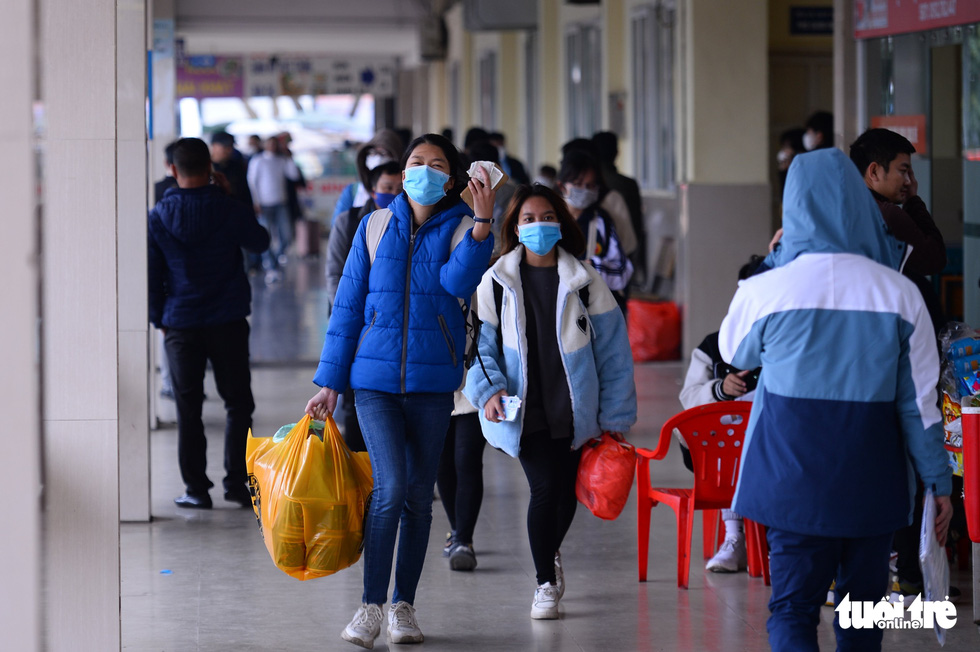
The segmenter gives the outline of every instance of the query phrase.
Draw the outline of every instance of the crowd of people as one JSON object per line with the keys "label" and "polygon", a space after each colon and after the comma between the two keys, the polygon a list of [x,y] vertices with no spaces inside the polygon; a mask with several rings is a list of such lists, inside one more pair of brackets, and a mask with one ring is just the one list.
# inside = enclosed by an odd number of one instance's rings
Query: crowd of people
{"label": "crowd of people", "polygon": [[[637,183],[617,170],[618,137],[608,131],[564,144],[558,167],[542,165],[533,177],[507,150],[504,135],[473,127],[458,150],[448,133],[410,137],[382,129],[357,151],[357,181],[342,193],[332,220],[325,270],[332,310],[306,413],[316,419],[339,418],[349,448],[370,453],[375,485],[365,521],[362,603],[341,635],[346,641],[371,649],[385,624],[392,643],[423,642],[414,604],[431,528],[434,484],[451,526],[443,548],[451,570],[474,571],[486,442],[520,462],[530,490],[526,528],[536,575],[530,613],[532,619],[557,619],[565,586],[561,548],[576,512],[575,481],[582,445],[606,431],[621,441],[638,418],[633,365],[625,318],[633,273],[647,269],[642,201]],[[921,587],[912,512],[921,513],[924,488],[936,495],[936,538],[944,544],[952,513],[952,488],[935,393],[939,370],[936,337],[945,320],[925,278],[946,266],[944,241],[917,192],[909,141],[892,131],[871,128],[850,146],[850,159],[834,147],[832,115],[821,112],[781,137],[777,159],[783,191],[782,223],[765,258],[755,255],[738,271],[739,285],[724,322],[694,350],[679,401],[684,409],[716,401],[753,400],[735,502],[724,513],[726,540],[707,564],[709,572],[738,572],[747,566],[742,516],[767,526],[772,580],[770,643],[777,650],[815,649],[819,609],[828,597],[878,601],[887,586],[892,549],[903,583]],[[167,149],[169,171],[149,216],[150,320],[161,329],[177,407],[179,463],[187,492],[174,502],[185,508],[211,508],[201,416],[205,365],[210,362],[228,413],[225,437],[225,499],[250,505],[244,474],[245,437],[254,408],[248,370],[249,268],[260,264],[273,284],[286,257],[303,181],[283,135],[252,144],[251,157],[242,156],[230,135],[219,132],[210,143],[185,137]],[[880,647],[881,631],[836,629],[841,646]],[[391,608],[384,613],[393,568]]]}

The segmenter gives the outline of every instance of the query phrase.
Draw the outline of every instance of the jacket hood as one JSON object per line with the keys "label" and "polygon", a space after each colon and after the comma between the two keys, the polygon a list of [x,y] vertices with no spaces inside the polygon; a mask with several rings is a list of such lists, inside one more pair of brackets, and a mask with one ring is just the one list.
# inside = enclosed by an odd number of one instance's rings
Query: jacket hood
{"label": "jacket hood", "polygon": [[213,184],[196,188],[169,188],[163,198],[154,209],[165,229],[177,240],[184,244],[191,244],[205,241],[223,226],[227,216],[223,211],[205,209],[199,201],[187,201],[190,199],[203,197],[205,202],[219,203],[227,196]]}
{"label": "jacket hood", "polygon": [[861,255],[894,269],[900,269],[906,246],[887,231],[878,206],[852,161],[837,148],[827,148],[796,156],[789,169],[783,200],[783,236],[769,260],[776,267],[787,264],[802,254],[813,253],[847,253]]}

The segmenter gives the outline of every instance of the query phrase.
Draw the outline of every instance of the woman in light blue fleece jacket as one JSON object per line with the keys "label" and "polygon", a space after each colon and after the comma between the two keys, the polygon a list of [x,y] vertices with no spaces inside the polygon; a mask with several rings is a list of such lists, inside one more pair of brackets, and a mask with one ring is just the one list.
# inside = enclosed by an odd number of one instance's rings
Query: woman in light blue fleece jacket
{"label": "woman in light blue fleece jacket", "polygon": [[[608,430],[620,439],[636,419],[636,400],[631,353],[624,318],[607,286],[591,264],[578,261],[585,240],[562,199],[548,188],[538,185],[518,188],[502,224],[503,255],[484,276],[478,290],[478,310],[482,323],[479,339],[480,362],[469,369],[463,394],[479,409],[484,435],[490,444],[519,459],[532,489],[527,524],[538,584],[531,610],[532,619],[557,619],[558,603],[564,589],[559,549],[576,510],[575,482],[582,444]],[[515,420],[505,421],[500,398],[514,395],[523,401]]]}

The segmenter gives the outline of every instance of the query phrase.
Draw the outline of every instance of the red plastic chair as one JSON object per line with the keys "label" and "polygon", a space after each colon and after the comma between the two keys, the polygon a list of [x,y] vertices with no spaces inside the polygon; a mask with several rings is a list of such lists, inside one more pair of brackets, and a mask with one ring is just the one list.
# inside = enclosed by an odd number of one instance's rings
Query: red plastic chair
{"label": "red plastic chair", "polygon": [[[715,552],[715,533],[720,531],[718,510],[730,508],[737,480],[744,436],[752,403],[741,401],[728,401],[699,406],[675,415],[663,425],[656,451],[637,447],[638,525],[638,549],[639,581],[646,581],[648,563],[650,510],[660,502],[670,506],[677,516],[678,554],[678,587],[688,588],[694,510],[702,510],[704,527],[703,537],[704,557],[708,558]],[[649,464],[652,459],[664,459],[676,428],[689,446],[694,470],[694,488],[656,488],[651,486]],[[769,585],[768,554],[763,527],[746,519],[744,523],[750,575],[763,578]]]}

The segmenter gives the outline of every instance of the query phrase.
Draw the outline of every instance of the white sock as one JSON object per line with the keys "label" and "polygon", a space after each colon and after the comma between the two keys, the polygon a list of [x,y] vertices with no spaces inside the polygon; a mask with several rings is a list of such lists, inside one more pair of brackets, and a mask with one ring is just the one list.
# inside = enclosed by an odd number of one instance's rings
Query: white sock
{"label": "white sock", "polygon": [[740,519],[726,519],[724,522],[726,530],[726,540],[741,538],[743,535],[743,521]]}

